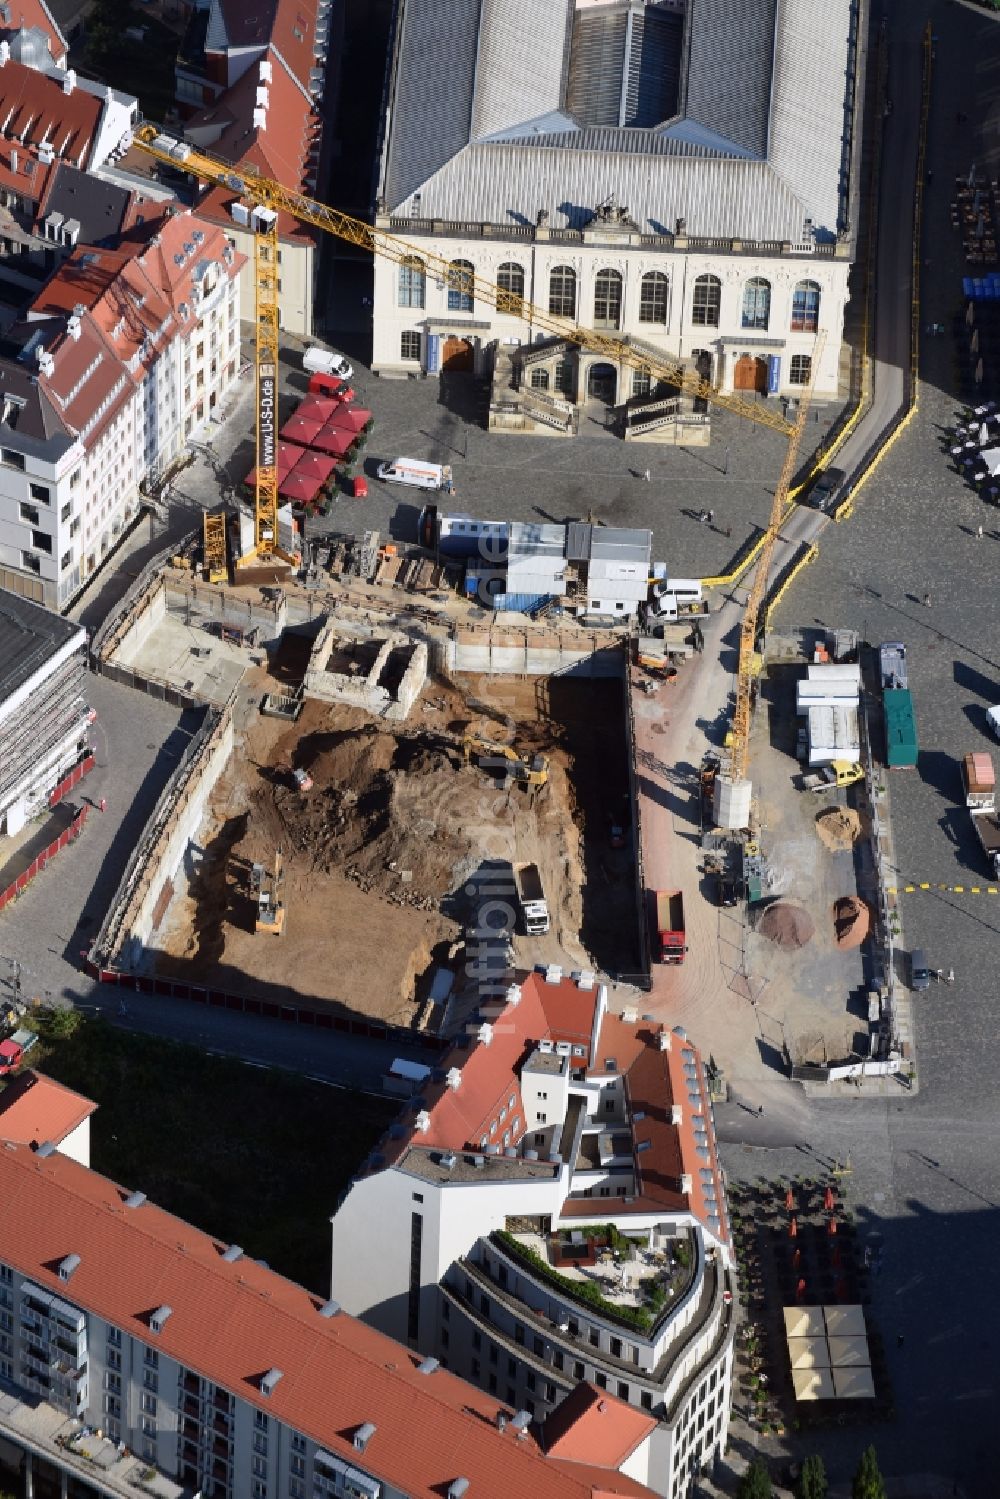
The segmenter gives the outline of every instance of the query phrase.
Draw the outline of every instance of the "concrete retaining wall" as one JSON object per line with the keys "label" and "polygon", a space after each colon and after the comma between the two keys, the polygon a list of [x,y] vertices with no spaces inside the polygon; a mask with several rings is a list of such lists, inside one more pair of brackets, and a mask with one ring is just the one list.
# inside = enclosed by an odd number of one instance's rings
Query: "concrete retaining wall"
{"label": "concrete retaining wall", "polygon": [[624,645],[617,636],[603,633],[591,635],[527,629],[521,631],[457,631],[443,647],[444,667],[447,672],[525,676],[545,676],[615,677],[623,675],[625,664]]}
{"label": "concrete retaining wall", "polygon": [[109,908],[89,958],[96,967],[139,968],[153,927],[153,912],[167,882],[173,878],[204,815],[210,793],[223,772],[234,747],[232,704],[222,711],[210,713],[192,741],[148,821]]}

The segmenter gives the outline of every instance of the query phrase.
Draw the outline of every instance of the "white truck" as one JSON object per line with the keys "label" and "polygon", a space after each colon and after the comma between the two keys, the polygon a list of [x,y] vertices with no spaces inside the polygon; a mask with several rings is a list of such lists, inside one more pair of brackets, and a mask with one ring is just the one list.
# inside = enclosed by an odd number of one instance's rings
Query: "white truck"
{"label": "white truck", "polygon": [[707,611],[703,598],[703,591],[700,579],[692,579],[667,577],[653,584],[646,608],[647,620],[673,620],[684,614],[699,614]]}
{"label": "white truck", "polygon": [[309,346],[303,353],[303,368],[310,373],[320,373],[334,376],[344,381],[350,380],[353,375],[353,368],[344,357],[316,346]]}
{"label": "white truck", "polygon": [[549,931],[549,915],[537,864],[529,863],[516,863],[513,868],[516,889],[523,916],[525,932],[528,936],[543,935]]}
{"label": "white truck", "polygon": [[385,482],[401,484],[423,489],[455,493],[451,466],[432,463],[405,457],[399,457],[378,465],[377,477]]}

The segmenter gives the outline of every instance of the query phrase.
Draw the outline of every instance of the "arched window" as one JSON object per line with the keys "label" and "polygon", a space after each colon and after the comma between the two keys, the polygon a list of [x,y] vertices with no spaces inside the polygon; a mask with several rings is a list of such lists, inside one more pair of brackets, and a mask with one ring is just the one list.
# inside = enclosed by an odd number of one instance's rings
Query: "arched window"
{"label": "arched window", "polygon": [[640,289],[640,300],[639,319],[641,323],[665,325],[667,320],[668,277],[660,272],[650,272],[643,276]]}
{"label": "arched window", "polygon": [[808,385],[811,377],[812,359],[810,355],[795,355],[791,357],[789,378],[790,384],[803,386]]}
{"label": "arched window", "polygon": [[426,280],[424,264],[419,258],[410,256],[401,261],[399,267],[398,300],[400,307],[424,308]]}
{"label": "arched window", "polygon": [[447,310],[452,311],[472,312],[474,306],[473,289],[474,267],[469,261],[457,260],[450,263],[447,279],[448,292],[447,299]]}
{"label": "arched window", "polygon": [[768,330],[771,289],[769,281],[755,276],[748,281],[744,291],[742,321],[742,327],[747,329]]}
{"label": "arched window", "polygon": [[558,266],[550,272],[549,295],[549,312],[553,315],[570,318],[576,318],[576,273],[570,266]]}
{"label": "arched window", "polygon": [[714,275],[704,274],[696,279],[693,290],[692,321],[696,326],[719,327],[721,296],[721,280]]}
{"label": "arched window", "polygon": [[620,327],[622,301],[622,278],[619,272],[609,269],[604,269],[598,272],[595,282],[594,307],[594,327],[616,329]]}
{"label": "arched window", "polygon": [[507,262],[500,265],[497,274],[497,310],[517,316],[522,314],[525,280],[523,267],[519,263]]}
{"label": "arched window", "polygon": [[817,282],[806,280],[796,285],[793,295],[791,326],[792,331],[816,332],[818,327],[820,299],[820,288]]}

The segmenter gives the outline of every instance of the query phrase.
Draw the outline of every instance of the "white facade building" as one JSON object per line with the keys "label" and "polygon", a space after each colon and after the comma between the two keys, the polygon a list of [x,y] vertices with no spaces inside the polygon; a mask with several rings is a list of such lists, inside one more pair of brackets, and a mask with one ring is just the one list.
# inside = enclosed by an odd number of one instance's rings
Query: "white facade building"
{"label": "white facade building", "polygon": [[[381,165],[379,224],[415,244],[415,254],[401,265],[376,256],[373,367],[384,374],[491,369],[496,350],[553,337],[520,311],[529,302],[551,316],[618,336],[696,368],[724,390],[793,394],[808,382],[818,330],[828,335],[815,383],[819,395],[835,395],[853,242],[862,46],[867,0],[747,0],[722,12],[707,0],[545,0],[544,4],[459,0],[445,23],[433,0],[408,0],[396,41]],[[649,393],[648,377],[603,355],[555,343],[550,353],[515,369],[514,379],[577,403],[591,397],[616,406]],[[474,276],[504,293],[505,312],[475,293]],[[424,250],[450,264],[448,272],[423,264]]]}
{"label": "white facade building", "polygon": [[79,247],[37,297],[31,315],[8,335],[18,357],[3,359],[3,403],[0,412],[0,585],[56,607],[64,607],[103,563],[140,509],[140,486],[155,487],[183,451],[185,440],[202,429],[239,375],[239,273],[243,260],[221,229],[198,219],[189,210],[168,216],[140,253]]}
{"label": "white facade building", "polygon": [[[605,1390],[654,1419],[642,1481],[670,1499],[726,1446],[733,1353],[733,1263],[707,1083],[698,1054],[683,1035],[607,1014],[606,992],[585,975],[576,983],[553,971],[531,974],[488,1011],[467,1045],[450,1053],[353,1182],[333,1219],[332,1293],[346,1308],[539,1420],[546,1420],[583,1381]],[[586,1265],[595,1265],[594,1225],[613,1223],[629,1286],[594,1299],[597,1271],[576,1269],[573,1257],[587,1247]],[[378,1255],[359,1256],[356,1247],[371,1224],[378,1224]]]}

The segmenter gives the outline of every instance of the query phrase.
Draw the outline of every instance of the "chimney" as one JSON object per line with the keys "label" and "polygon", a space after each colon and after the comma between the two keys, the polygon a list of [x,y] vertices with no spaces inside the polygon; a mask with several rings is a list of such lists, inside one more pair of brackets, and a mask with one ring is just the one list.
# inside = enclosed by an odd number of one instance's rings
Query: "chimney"
{"label": "chimney", "polygon": [[4,66],[8,61],[10,57],[10,47],[8,41],[0,41],[0,67]]}
{"label": "chimney", "polygon": [[682,1123],[683,1117],[682,1105],[674,1103],[671,1108],[671,1116],[670,1120],[671,1124],[679,1126]]}
{"label": "chimney", "polygon": [[81,323],[79,315],[74,311],[67,320],[67,331],[70,337],[75,341],[79,340],[81,332]]}
{"label": "chimney", "polygon": [[461,1073],[460,1069],[456,1067],[451,1067],[446,1074],[446,1082],[449,1089],[456,1090],[461,1086]]}
{"label": "chimney", "polygon": [[[12,150],[10,156],[10,169],[12,173],[16,173],[18,169],[18,155],[16,150]],[[0,47],[7,45],[5,44],[0,44]]]}
{"label": "chimney", "polygon": [[671,1050],[671,1037],[669,1031],[661,1030],[658,1035],[658,1047],[661,1052],[665,1052]]}
{"label": "chimney", "polygon": [[430,1114],[425,1110],[421,1110],[417,1115],[415,1123],[415,1127],[420,1133],[425,1133],[429,1130],[430,1124]]}
{"label": "chimney", "polygon": [[693,1180],[690,1174],[685,1173],[680,1176],[680,1190],[682,1194],[687,1195],[691,1194],[693,1186]]}
{"label": "chimney", "polygon": [[75,88],[77,79],[77,75],[74,69],[70,68],[66,73],[63,82],[63,92],[67,95],[72,94]]}

